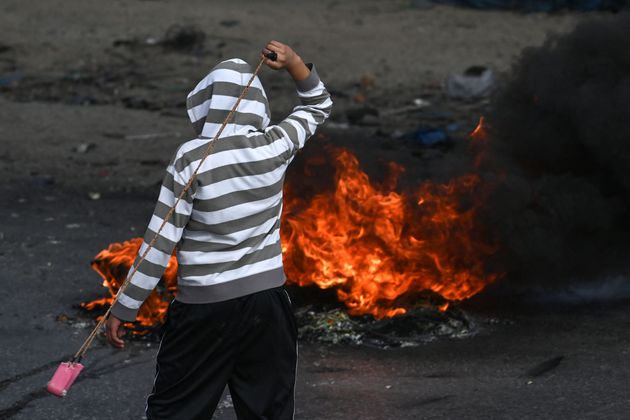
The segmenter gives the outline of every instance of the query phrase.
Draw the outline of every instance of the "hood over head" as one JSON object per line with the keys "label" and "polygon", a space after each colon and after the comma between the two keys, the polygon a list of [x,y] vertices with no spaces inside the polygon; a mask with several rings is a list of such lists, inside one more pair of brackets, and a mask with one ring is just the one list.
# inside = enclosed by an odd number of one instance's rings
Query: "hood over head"
{"label": "hood over head", "polygon": [[[207,74],[187,96],[187,106],[188,114],[196,134],[201,138],[214,138],[223,122],[247,84],[253,73],[252,67],[243,60],[236,58],[222,61]],[[222,137],[239,134],[245,134],[251,131],[262,131],[270,124],[270,111],[265,91],[258,77],[256,76],[247,94],[241,102],[233,117],[222,133]]]}

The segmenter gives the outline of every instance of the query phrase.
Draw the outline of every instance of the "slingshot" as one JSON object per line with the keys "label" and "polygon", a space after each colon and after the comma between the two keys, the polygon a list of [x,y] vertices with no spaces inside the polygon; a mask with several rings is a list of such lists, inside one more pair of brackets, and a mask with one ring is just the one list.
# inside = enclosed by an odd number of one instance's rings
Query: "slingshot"
{"label": "slingshot", "polygon": [[[120,287],[108,309],[85,340],[79,349],[69,361],[61,363],[58,367],[53,376],[47,385],[47,390],[52,394],[61,397],[65,396],[85,366],[80,362],[110,314],[113,306],[124,291],[137,271],[138,268],[154,245],[163,228],[173,215],[175,209],[180,201],[190,188],[196,178],[198,172],[205,160],[213,151],[214,145],[233,116],[241,101],[244,98],[255,78],[260,71],[264,62],[262,57],[251,77],[234,105],[226,117],[217,133],[209,143],[198,165],[187,183],[168,212],[156,233],[137,263]],[[273,61],[277,61],[277,55],[274,51],[265,55],[265,57]]]}

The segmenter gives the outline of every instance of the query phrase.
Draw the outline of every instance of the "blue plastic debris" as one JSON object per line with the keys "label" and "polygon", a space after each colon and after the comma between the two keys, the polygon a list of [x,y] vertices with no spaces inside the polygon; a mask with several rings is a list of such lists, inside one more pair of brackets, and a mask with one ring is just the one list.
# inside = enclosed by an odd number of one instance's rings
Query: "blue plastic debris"
{"label": "blue plastic debris", "polygon": [[424,146],[430,146],[447,141],[449,140],[449,136],[445,131],[441,129],[431,128],[420,128],[413,132],[409,134],[409,138]]}
{"label": "blue plastic debris", "polygon": [[451,132],[459,130],[459,128],[460,128],[458,123],[451,123],[446,126],[446,131]]}
{"label": "blue plastic debris", "polygon": [[0,87],[5,87],[13,85],[23,78],[23,77],[22,73],[18,72],[13,72],[15,73],[10,73],[0,76]]}

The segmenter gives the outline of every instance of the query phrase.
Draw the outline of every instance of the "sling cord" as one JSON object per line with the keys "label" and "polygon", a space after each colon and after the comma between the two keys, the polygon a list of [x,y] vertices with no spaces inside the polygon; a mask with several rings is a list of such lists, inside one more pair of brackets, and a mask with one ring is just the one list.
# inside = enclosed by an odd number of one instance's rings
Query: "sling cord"
{"label": "sling cord", "polygon": [[[95,327],[71,360],[71,363],[76,363],[81,361],[81,359],[85,354],[110,314],[113,306],[117,302],[119,297],[124,291],[141,264],[144,260],[154,245],[163,228],[170,219],[180,201],[190,188],[195,180],[198,172],[207,157],[212,153],[215,143],[232,117],[240,103],[247,93],[250,87],[261,68],[266,58],[262,58],[236,102],[226,117],[217,133],[209,144],[191,177],[168,212],[156,233],[146,249],[141,256],[139,260],[118,290],[109,308],[99,321]],[[265,56],[274,62],[277,57],[274,53],[270,53]]]}

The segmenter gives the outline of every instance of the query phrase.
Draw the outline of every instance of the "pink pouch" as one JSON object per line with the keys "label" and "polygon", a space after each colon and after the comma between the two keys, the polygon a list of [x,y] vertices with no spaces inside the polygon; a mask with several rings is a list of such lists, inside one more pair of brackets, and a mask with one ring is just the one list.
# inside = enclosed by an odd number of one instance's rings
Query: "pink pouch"
{"label": "pink pouch", "polygon": [[47,390],[52,394],[60,397],[64,397],[84,367],[81,363],[62,362],[57,369],[47,385]]}

